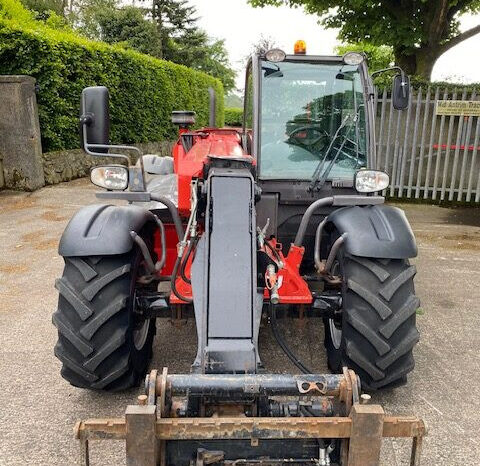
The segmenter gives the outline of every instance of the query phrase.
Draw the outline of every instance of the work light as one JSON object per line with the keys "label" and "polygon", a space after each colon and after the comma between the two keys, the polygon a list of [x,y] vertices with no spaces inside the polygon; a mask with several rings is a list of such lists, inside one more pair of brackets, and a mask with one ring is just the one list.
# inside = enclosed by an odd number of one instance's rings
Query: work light
{"label": "work light", "polygon": [[361,170],[356,173],[355,178],[355,187],[358,192],[363,193],[371,193],[381,191],[387,188],[389,184],[389,177],[387,173],[381,171],[373,170]]}
{"label": "work light", "polygon": [[282,50],[277,48],[267,51],[265,54],[266,59],[271,62],[280,62],[284,61],[286,57],[286,53]]}
{"label": "work light", "polygon": [[128,186],[129,173],[127,168],[122,165],[113,165],[109,166],[103,166],[92,168],[90,175],[92,183],[97,186],[110,190],[125,190]]}
{"label": "work light", "polygon": [[343,60],[345,64],[350,65],[359,65],[363,62],[365,58],[363,54],[355,52],[348,52],[343,56]]}

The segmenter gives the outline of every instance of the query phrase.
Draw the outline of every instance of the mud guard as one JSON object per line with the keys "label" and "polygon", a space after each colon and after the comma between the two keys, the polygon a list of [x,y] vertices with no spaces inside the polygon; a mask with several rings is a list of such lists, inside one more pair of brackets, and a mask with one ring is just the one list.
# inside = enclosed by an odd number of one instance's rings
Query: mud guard
{"label": "mud guard", "polygon": [[341,208],[329,215],[328,222],[334,225],[340,234],[347,233],[345,240],[345,247],[347,252],[355,256],[375,258],[405,259],[417,257],[417,248],[414,235],[403,210],[395,207],[384,205],[362,206],[357,206]]}
{"label": "mud guard", "polygon": [[59,254],[64,257],[117,255],[127,253],[132,249],[133,240],[129,232],[134,231],[138,234],[147,222],[154,221],[151,212],[137,206],[124,206],[102,205],[97,204],[84,207],[77,212],[68,224],[61,238],[59,246]]}

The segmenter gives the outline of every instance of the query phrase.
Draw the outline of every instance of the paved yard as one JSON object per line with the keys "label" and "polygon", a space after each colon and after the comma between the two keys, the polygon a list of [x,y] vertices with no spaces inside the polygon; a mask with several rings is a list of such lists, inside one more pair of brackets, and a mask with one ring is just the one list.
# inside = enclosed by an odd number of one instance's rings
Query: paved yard
{"label": "paved yard", "polygon": [[[94,189],[84,180],[46,188],[33,194],[1,192],[0,200],[0,465],[76,465],[78,448],[72,436],[72,428],[76,420],[88,417],[121,416],[127,403],[136,397],[136,390],[118,395],[91,393],[70,387],[59,375],[60,363],[52,356],[57,334],[50,320],[58,298],[52,284],[62,271],[62,260],[56,252],[58,240],[68,220],[81,206],[95,202]],[[415,413],[425,419],[429,428],[422,464],[431,466],[444,465],[477,466],[480,462],[480,209],[444,209],[436,207],[406,205],[405,209],[415,231],[419,245],[417,293],[421,297],[424,314],[417,318],[422,338],[415,352],[417,364],[407,386],[381,394],[374,394],[373,400],[384,405],[388,413],[405,414]],[[165,322],[158,325],[153,366],[160,368],[168,364],[172,372],[188,371],[196,346],[193,324],[176,328]],[[318,371],[325,371],[322,328],[318,325],[299,326],[295,324],[285,331],[294,349]],[[93,465],[124,464],[123,445],[109,442],[92,446]],[[273,363],[266,366],[272,370],[293,370],[268,332],[261,334],[262,353],[274,353]],[[408,464],[404,441],[386,441],[383,450],[384,465]]]}

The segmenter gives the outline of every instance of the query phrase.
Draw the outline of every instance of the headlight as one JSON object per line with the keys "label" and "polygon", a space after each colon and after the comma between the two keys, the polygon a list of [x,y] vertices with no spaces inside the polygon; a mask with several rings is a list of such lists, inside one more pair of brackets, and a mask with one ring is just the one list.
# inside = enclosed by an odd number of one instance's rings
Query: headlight
{"label": "headlight", "polygon": [[385,172],[374,170],[361,170],[356,173],[355,178],[355,187],[358,192],[363,193],[371,193],[383,190],[387,188],[389,184],[389,176]]}
{"label": "headlight", "polygon": [[356,52],[348,52],[343,56],[343,60],[345,64],[350,65],[360,65],[364,60],[364,55],[360,53]]}
{"label": "headlight", "polygon": [[286,56],[285,52],[280,49],[276,48],[268,51],[265,54],[266,59],[271,62],[282,62],[285,60]]}
{"label": "headlight", "polygon": [[92,183],[97,186],[110,190],[124,190],[128,187],[129,175],[128,169],[122,165],[114,165],[110,166],[103,166],[92,168],[90,175]]}

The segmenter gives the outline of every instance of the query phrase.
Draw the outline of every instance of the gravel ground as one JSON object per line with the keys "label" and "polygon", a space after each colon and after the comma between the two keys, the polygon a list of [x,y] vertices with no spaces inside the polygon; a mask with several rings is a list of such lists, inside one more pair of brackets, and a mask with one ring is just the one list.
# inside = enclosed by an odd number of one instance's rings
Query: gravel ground
{"label": "gravel ground", "polygon": [[[126,405],[138,394],[136,390],[114,395],[87,392],[71,387],[60,376],[60,363],[52,356],[57,334],[50,320],[58,299],[52,283],[61,273],[63,264],[56,251],[58,240],[69,218],[82,206],[95,202],[94,189],[85,179],[41,189],[33,194],[0,192],[0,465],[76,465],[78,447],[72,435],[72,428],[76,420],[89,417],[122,416]],[[372,396],[374,401],[382,404],[389,414],[415,414],[424,418],[429,428],[422,465],[447,465],[477,466],[480,462],[480,398],[477,393],[480,382],[480,209],[450,209],[421,205],[404,205],[418,240],[419,256],[415,261],[418,271],[416,285],[424,313],[417,318],[422,340],[415,350],[416,368],[405,387]],[[196,341],[192,321],[181,327],[159,322],[152,367],[169,366],[171,372],[188,371],[195,353]],[[283,329],[293,348],[317,371],[326,371],[321,325],[295,323]],[[271,371],[294,371],[267,330],[260,335],[263,359]],[[92,465],[124,464],[123,444],[109,442],[92,446]],[[382,451],[383,465],[408,464],[407,442],[386,440]]]}

